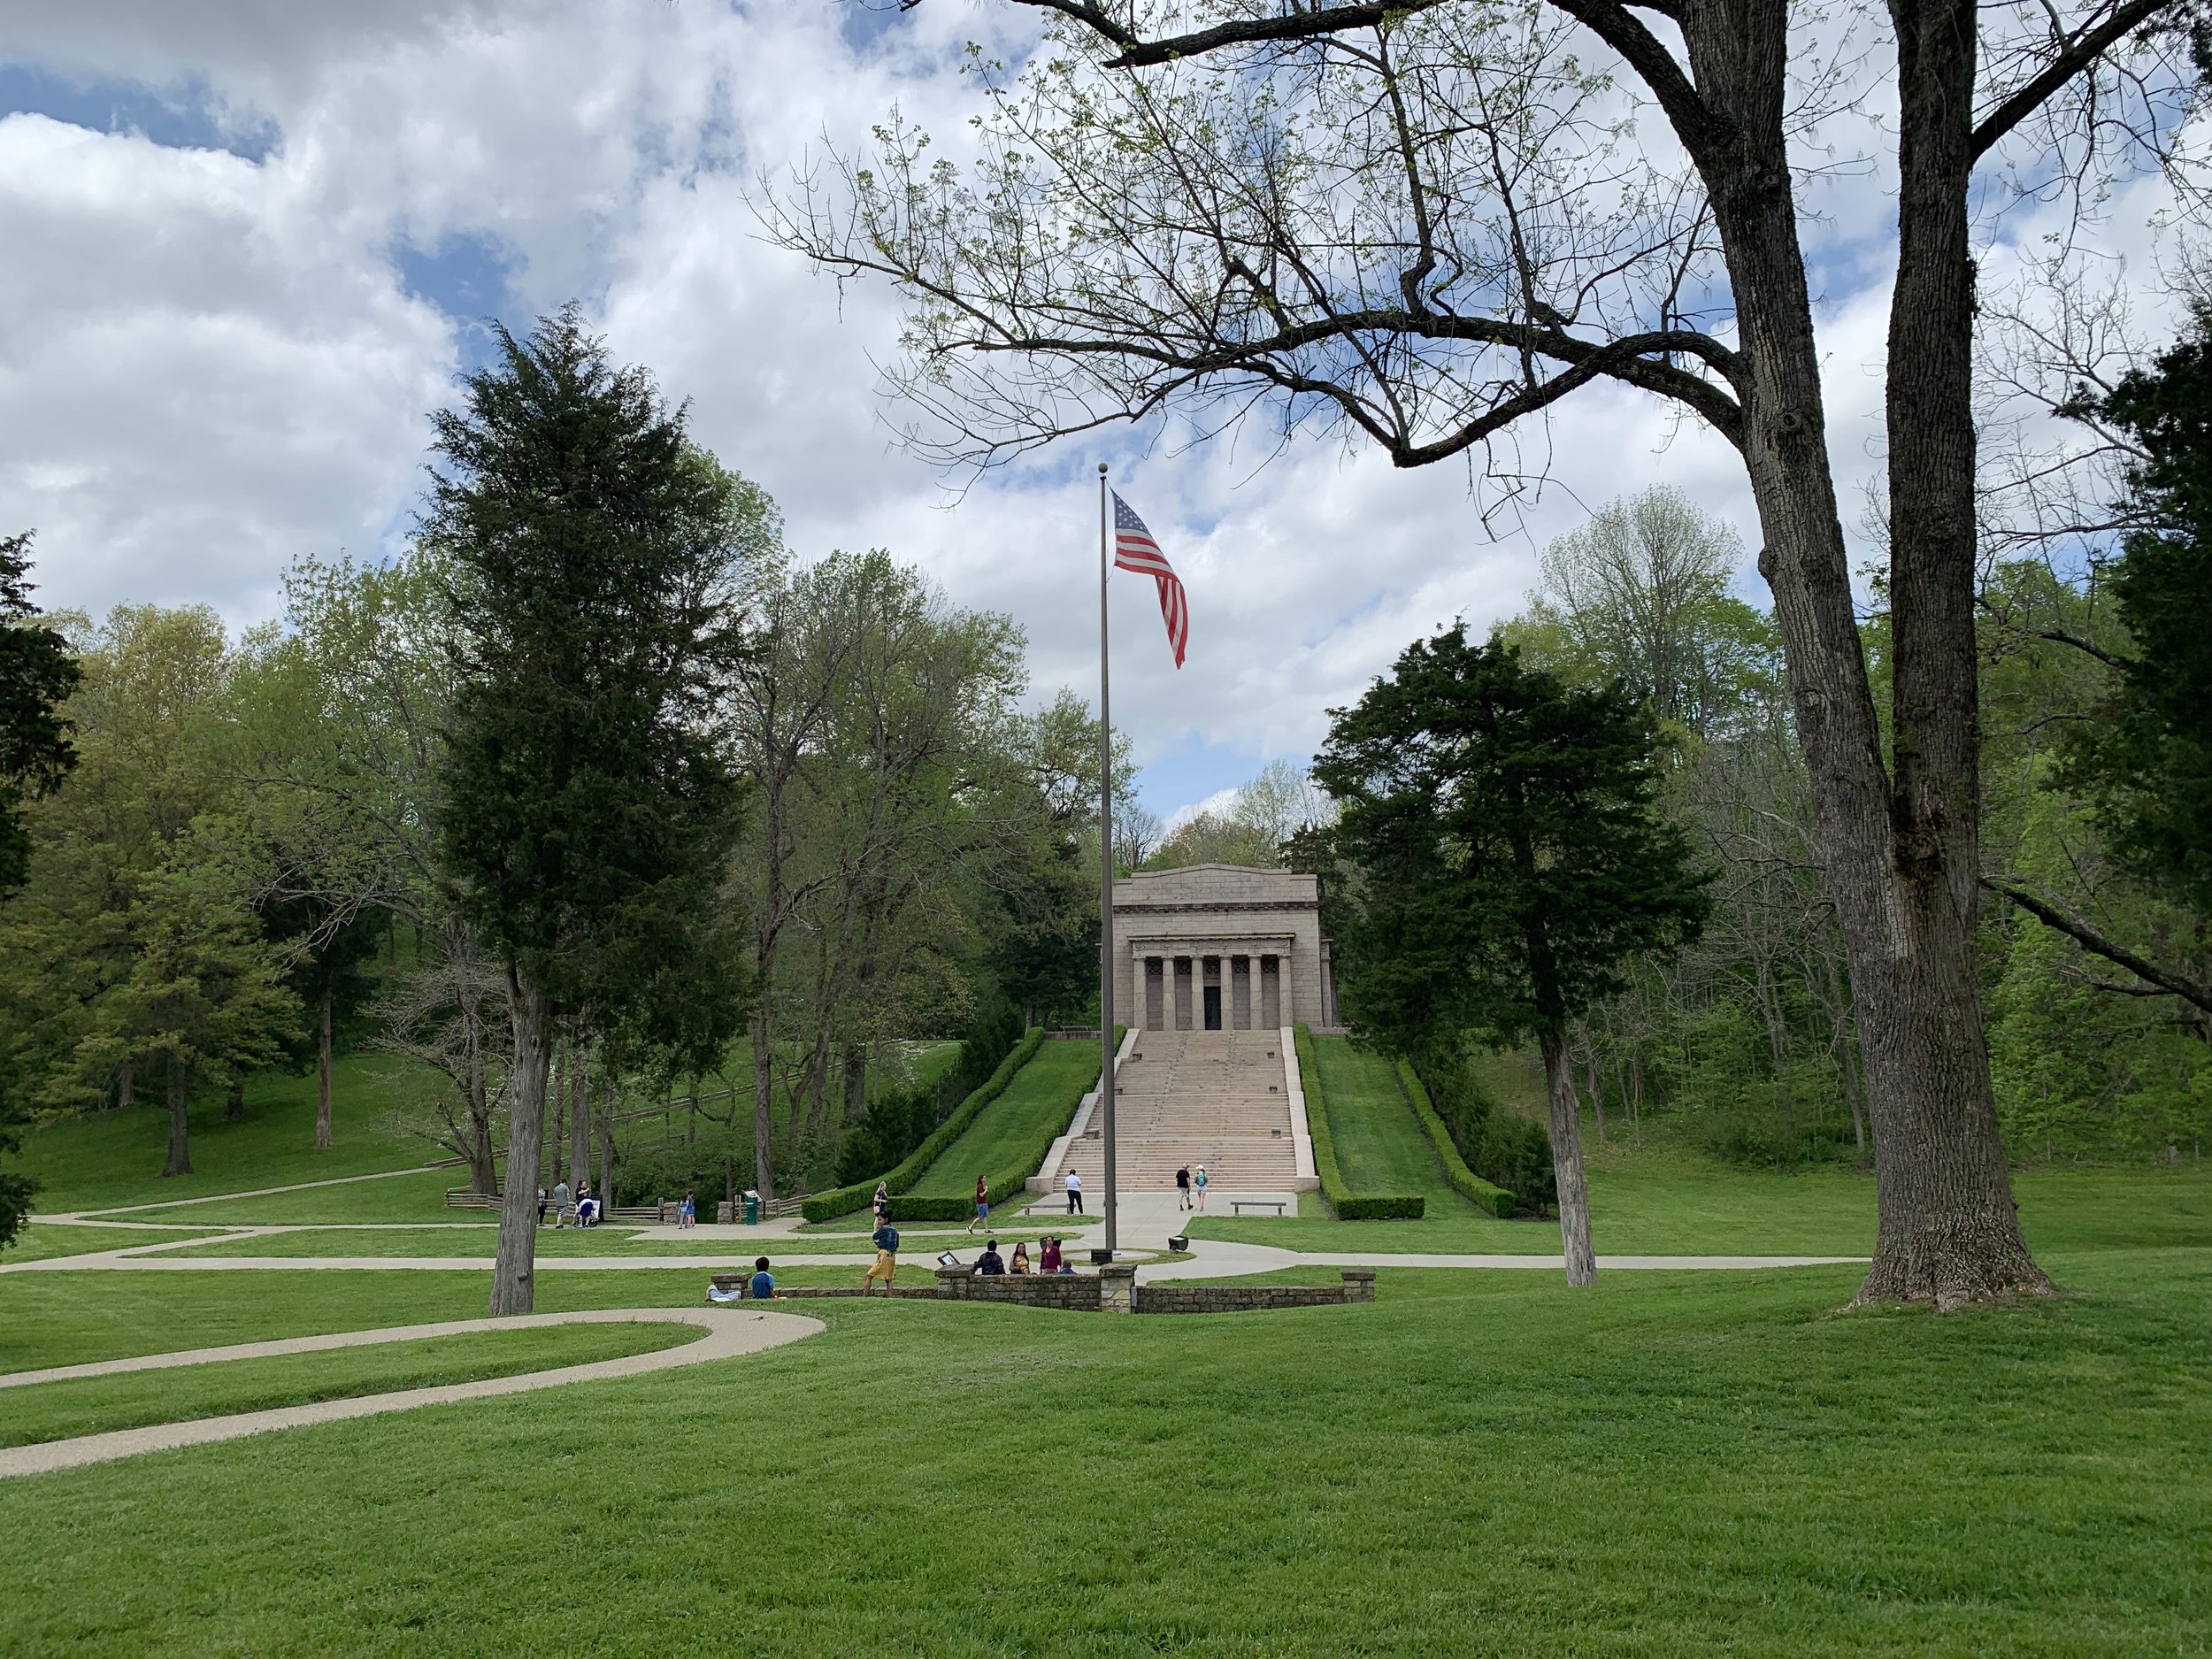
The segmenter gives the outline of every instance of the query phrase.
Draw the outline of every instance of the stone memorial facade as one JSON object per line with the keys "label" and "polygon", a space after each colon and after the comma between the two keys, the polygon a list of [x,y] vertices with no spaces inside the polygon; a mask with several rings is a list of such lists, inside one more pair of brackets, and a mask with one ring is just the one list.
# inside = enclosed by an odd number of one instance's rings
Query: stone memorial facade
{"label": "stone memorial facade", "polygon": [[1339,1025],[1329,941],[1320,932],[1318,877],[1285,871],[1214,864],[1134,874],[1114,884],[1116,1012],[1123,1023],[1145,1031],[1275,1030],[1303,1022],[1320,1031]]}

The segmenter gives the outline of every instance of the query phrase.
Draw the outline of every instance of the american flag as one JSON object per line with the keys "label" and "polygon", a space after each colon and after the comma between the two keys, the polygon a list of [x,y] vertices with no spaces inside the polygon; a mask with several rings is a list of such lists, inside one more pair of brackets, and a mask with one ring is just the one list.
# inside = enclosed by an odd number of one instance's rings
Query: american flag
{"label": "american flag", "polygon": [[1144,523],[1117,493],[1113,494],[1115,525],[1115,567],[1154,577],[1176,668],[1184,664],[1188,635],[1188,616],[1184,588]]}

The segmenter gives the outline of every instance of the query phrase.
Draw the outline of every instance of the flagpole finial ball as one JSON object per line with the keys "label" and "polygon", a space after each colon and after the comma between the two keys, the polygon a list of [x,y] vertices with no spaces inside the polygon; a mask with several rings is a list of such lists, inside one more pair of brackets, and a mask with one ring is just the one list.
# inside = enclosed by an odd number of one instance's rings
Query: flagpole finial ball
{"label": "flagpole finial ball", "polygon": [[1098,465],[1098,472],[1102,476],[1107,474],[1109,469],[1107,464],[1102,463]]}

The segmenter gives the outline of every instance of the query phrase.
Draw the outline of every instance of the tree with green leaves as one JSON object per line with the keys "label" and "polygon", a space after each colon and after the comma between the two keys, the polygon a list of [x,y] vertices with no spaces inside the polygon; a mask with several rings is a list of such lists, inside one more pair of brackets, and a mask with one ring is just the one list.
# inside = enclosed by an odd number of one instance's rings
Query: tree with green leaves
{"label": "tree with green leaves", "polygon": [[1625,987],[1632,965],[1694,939],[1708,910],[1709,874],[1696,864],[1686,836],[1660,813],[1654,733],[1648,713],[1622,687],[1578,688],[1524,665],[1509,644],[1471,644],[1463,624],[1409,647],[1352,710],[1338,710],[1314,774],[1341,809],[1329,841],[1355,874],[1344,909],[1342,1003],[1355,1031],[1400,1054],[1471,1037],[1502,1047],[1534,1040],[1543,1056],[1567,1280],[1577,1286],[1593,1283],[1595,1271],[1568,1039],[1571,1023]]}
{"label": "tree with green leaves", "polygon": [[2067,783],[2092,802],[2100,827],[2131,875],[2208,920],[2212,920],[2212,628],[2206,625],[2212,597],[2212,310],[2200,310],[2192,333],[2147,370],[2131,371],[2103,397],[2079,405],[2077,411],[2126,435],[2141,458],[2129,470],[2128,533],[2104,580],[2130,639],[2097,718],[2074,731],[2067,745]]}
{"label": "tree with green leaves", "polygon": [[572,303],[519,340],[500,328],[495,361],[466,379],[465,407],[436,415],[438,467],[422,530],[449,562],[449,612],[459,673],[443,761],[440,852],[472,921],[506,972],[513,1031],[506,1185],[489,1310],[495,1315],[528,1312],[534,1305],[534,1176],[542,1155],[548,1077],[557,1019],[580,1007],[609,1019],[634,1003],[686,945],[724,874],[738,822],[737,787],[710,718],[743,649],[746,528],[741,481],[703,459],[646,370],[614,365]]}
{"label": "tree with green leaves", "polygon": [[[21,820],[24,803],[52,793],[76,761],[62,708],[81,672],[62,634],[42,623],[28,597],[29,532],[0,540],[0,901],[22,886],[28,873],[32,841]],[[35,1184],[21,1175],[0,1172],[0,1248],[13,1240],[26,1215]],[[0,1154],[16,1151],[19,1142],[10,1127],[20,1114],[10,1083],[0,1082]]]}
{"label": "tree with green leaves", "polygon": [[168,1139],[163,1177],[190,1174],[188,1103],[195,1086],[237,1087],[254,1070],[276,1061],[301,1012],[234,874],[234,861],[218,845],[225,826],[203,818],[142,883],[129,920],[134,946],[127,974],[96,999],[91,1030],[77,1045],[79,1068],[87,1076],[110,1076],[126,1065],[162,1075],[167,1107]]}

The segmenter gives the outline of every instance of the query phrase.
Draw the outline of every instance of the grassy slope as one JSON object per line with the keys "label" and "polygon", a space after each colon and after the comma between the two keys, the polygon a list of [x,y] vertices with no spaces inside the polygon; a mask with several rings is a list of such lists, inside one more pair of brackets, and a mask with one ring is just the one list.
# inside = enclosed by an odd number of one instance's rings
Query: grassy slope
{"label": "grassy slope", "polygon": [[443,1386],[647,1353],[697,1338],[689,1327],[641,1324],[485,1333],[373,1348],[191,1367],[173,1371],[58,1381],[0,1393],[0,1446],[23,1445],[135,1426],[285,1407],[403,1389]]}
{"label": "grassy slope", "polygon": [[389,1133],[384,1119],[411,1091],[427,1087],[426,1074],[389,1056],[343,1056],[334,1067],[334,1147],[319,1153],[312,1147],[316,1084],[314,1077],[266,1072],[248,1083],[244,1120],[227,1123],[219,1098],[194,1103],[189,1115],[193,1175],[165,1179],[158,1176],[166,1148],[166,1110],[144,1094],[132,1108],[61,1120],[25,1134],[19,1167],[42,1183],[35,1203],[47,1213],[171,1200],[424,1164],[440,1155],[426,1141]]}
{"label": "grassy slope", "polygon": [[[1671,1655],[2115,1655],[2197,1650],[2212,1640],[2212,1354],[2200,1314],[2212,1290],[2212,1254],[2082,1254],[2052,1264],[2085,1295],[2013,1311],[1831,1317],[1856,1279],[1850,1268],[1747,1275],[1617,1275],[1572,1295],[1542,1275],[1385,1272],[1373,1306],[1223,1318],[1100,1319],[982,1306],[810,1304],[831,1331],[786,1350],[681,1372],[298,1432],[0,1486],[0,1598],[12,1645],[39,1654],[511,1655],[567,1651],[588,1627],[613,1652],[1317,1655],[1357,1652]],[[157,1288],[205,1341],[332,1312],[356,1325],[366,1293],[419,1319],[482,1296],[481,1275],[395,1276],[362,1292],[260,1275],[173,1277]],[[540,1300],[695,1295],[695,1274],[626,1274],[544,1284]],[[0,1305],[55,1297],[64,1329],[84,1321],[60,1274],[0,1283]],[[591,1502],[552,1505],[517,1491],[518,1469],[591,1487]],[[0,1317],[0,1341],[67,1347],[57,1334]],[[705,1491],[742,1491],[742,1505],[685,1501]],[[1008,1469],[1058,1471],[1055,1479],[1007,1481]]]}
{"label": "grassy slope", "polygon": [[983,1110],[971,1127],[941,1155],[910,1191],[918,1196],[965,1196],[972,1193],[978,1175],[998,1178],[1025,1143],[1033,1143],[1048,1123],[1063,1125],[1075,1102],[1097,1080],[1101,1057],[1096,1043],[1049,1041],[1041,1043],[1035,1056],[1017,1073],[1002,1094]]}
{"label": "grassy slope", "polygon": [[1350,1192],[1362,1195],[1420,1194],[1425,1198],[1425,1220],[1480,1216],[1475,1207],[1448,1187],[1429,1140],[1399,1088],[1392,1064],[1377,1055],[1354,1048],[1347,1038],[1322,1036],[1312,1039],[1322,1094],[1327,1104],[1330,1127],[1340,1171]]}
{"label": "grassy slope", "polygon": [[[22,1156],[11,1164],[42,1183],[35,1202],[45,1213],[140,1205],[419,1166],[443,1155],[425,1140],[393,1132],[387,1121],[394,1108],[419,1099],[435,1085],[428,1073],[387,1055],[342,1055],[334,1066],[334,1148],[319,1153],[312,1146],[315,1078],[269,1071],[248,1083],[244,1121],[227,1122],[219,1098],[196,1102],[189,1113],[194,1175],[167,1180],[158,1175],[166,1150],[166,1111],[157,1097],[142,1094],[132,1109],[61,1119],[26,1134]],[[465,1171],[454,1167],[417,1182],[334,1189],[327,1195],[243,1201],[236,1207],[189,1210],[192,1221],[424,1220],[441,1208],[443,1188],[465,1184]],[[934,1078],[955,1064],[956,1043],[911,1044],[908,1062],[912,1078]],[[729,1052],[723,1081],[750,1087],[750,1041],[741,1039]],[[625,1141],[641,1151],[662,1140],[663,1122],[651,1118],[625,1128]],[[787,1092],[779,1091],[778,1128],[789,1131],[795,1114]],[[678,1109],[666,1120],[671,1133],[681,1133],[686,1118]]]}

